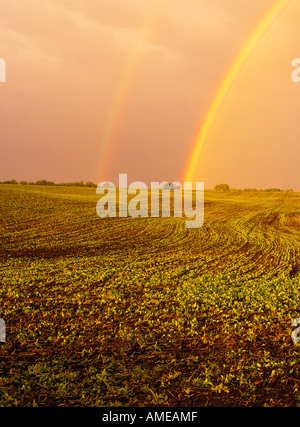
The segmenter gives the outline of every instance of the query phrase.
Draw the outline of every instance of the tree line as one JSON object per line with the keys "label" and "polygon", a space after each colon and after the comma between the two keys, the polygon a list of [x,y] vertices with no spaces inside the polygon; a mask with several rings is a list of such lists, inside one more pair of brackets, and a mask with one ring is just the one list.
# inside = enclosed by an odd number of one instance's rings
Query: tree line
{"label": "tree line", "polygon": [[[246,188],[242,191],[263,191],[275,192],[286,191],[291,192],[295,191],[293,189],[283,190],[279,188],[274,188],[262,189],[250,188]],[[231,187],[227,184],[218,184],[214,186],[214,190],[217,191],[229,191],[231,190],[240,191],[242,190],[240,190],[235,188],[229,188]]]}
{"label": "tree line", "polygon": [[[0,184],[10,184],[33,185],[57,186],[65,186],[88,187],[98,187],[94,182],[88,181],[84,183],[83,181],[75,182],[67,182],[57,183],[43,179],[44,180],[38,180],[34,182],[21,180],[22,181],[18,181],[14,179],[10,179],[12,180],[0,181]],[[222,183],[214,185],[214,191],[241,191],[241,189],[232,188],[227,184]],[[242,191],[264,191],[274,192],[285,191],[292,192],[295,190],[291,189],[284,190],[277,188],[260,189],[252,188],[246,188]]]}
{"label": "tree line", "polygon": [[0,182],[0,183],[5,184],[13,184],[30,185],[34,185],[55,186],[69,186],[90,187],[96,187],[98,186],[94,183],[90,181],[85,182],[81,181],[77,182],[67,182],[57,183],[43,179],[44,180],[38,180],[34,182],[26,181],[22,180],[18,182],[14,179],[10,180],[8,180]]}

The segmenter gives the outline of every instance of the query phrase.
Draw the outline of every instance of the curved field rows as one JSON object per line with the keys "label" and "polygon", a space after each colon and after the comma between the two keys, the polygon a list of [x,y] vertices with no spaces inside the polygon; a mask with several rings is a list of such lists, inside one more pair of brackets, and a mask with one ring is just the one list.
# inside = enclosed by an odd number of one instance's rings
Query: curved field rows
{"label": "curved field rows", "polygon": [[7,323],[7,343],[0,343],[0,406],[106,406],[110,405],[187,406],[221,405],[234,406],[296,406],[300,404],[300,390],[299,347],[291,341],[291,320],[300,316],[300,233],[300,194],[285,192],[205,192],[205,216],[203,228],[185,229],[185,218],[114,218],[100,219],[96,214],[97,196],[94,189],[84,188],[1,185],[0,236],[0,315]]}

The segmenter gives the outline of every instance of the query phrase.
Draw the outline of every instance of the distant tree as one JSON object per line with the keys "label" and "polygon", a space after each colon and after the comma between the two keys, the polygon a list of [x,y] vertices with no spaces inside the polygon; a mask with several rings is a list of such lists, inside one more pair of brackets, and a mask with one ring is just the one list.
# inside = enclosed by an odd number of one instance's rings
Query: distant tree
{"label": "distant tree", "polygon": [[4,184],[18,184],[18,182],[14,179],[10,180],[8,180],[1,182]]}
{"label": "distant tree", "polygon": [[54,182],[45,180],[44,178],[43,180],[39,180],[34,183],[37,185],[42,185],[53,186],[57,185]]}
{"label": "distant tree", "polygon": [[217,184],[216,186],[215,184],[214,190],[217,191],[229,191],[230,189],[229,185],[227,184]]}
{"label": "distant tree", "polygon": [[87,187],[96,187],[98,186],[94,183],[90,181],[87,181],[85,185]]}
{"label": "distant tree", "polygon": [[74,186],[77,184],[75,183],[61,182],[62,183],[58,183],[57,186]]}
{"label": "distant tree", "polygon": [[23,180],[21,180],[20,183],[22,185],[28,185],[28,182]]}

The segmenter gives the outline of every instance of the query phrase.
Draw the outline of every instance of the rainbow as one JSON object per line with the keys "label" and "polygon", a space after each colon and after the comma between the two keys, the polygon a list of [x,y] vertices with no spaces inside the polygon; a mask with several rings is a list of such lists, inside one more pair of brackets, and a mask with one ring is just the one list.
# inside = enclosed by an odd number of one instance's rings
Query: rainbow
{"label": "rainbow", "polygon": [[115,143],[121,126],[126,108],[126,104],[130,94],[138,68],[139,63],[142,57],[142,53],[144,48],[143,44],[151,39],[151,37],[155,31],[158,23],[161,10],[161,5],[160,0],[155,0],[141,27],[140,32],[135,45],[133,46],[116,86],[115,94],[113,100],[102,136],[101,140],[99,153],[96,159],[100,159],[96,172],[97,176],[96,179],[102,178],[104,179],[107,173],[107,165],[111,164],[111,159],[115,147]]}
{"label": "rainbow", "polygon": [[277,0],[267,11],[257,24],[236,56],[217,89],[211,103],[208,108],[203,120],[201,122],[200,128],[197,129],[196,136],[193,140],[184,165],[182,175],[182,182],[191,182],[194,177],[195,171],[200,158],[203,147],[217,115],[223,102],[228,94],[231,88],[247,59],[256,46],[275,19],[290,0]]}

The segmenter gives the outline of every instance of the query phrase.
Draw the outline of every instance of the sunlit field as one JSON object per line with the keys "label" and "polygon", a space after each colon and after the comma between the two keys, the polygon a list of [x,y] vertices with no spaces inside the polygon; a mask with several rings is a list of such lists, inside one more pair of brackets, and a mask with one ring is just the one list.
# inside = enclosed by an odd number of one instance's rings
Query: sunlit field
{"label": "sunlit field", "polygon": [[240,191],[205,191],[205,225],[198,229],[185,229],[185,218],[99,218],[96,213],[96,204],[100,197],[93,188],[17,185],[1,185],[0,190],[1,257],[0,262],[0,317],[6,321],[6,343],[0,343],[0,406],[300,406],[300,345],[291,340],[291,320],[300,316],[300,194],[291,192]]}

